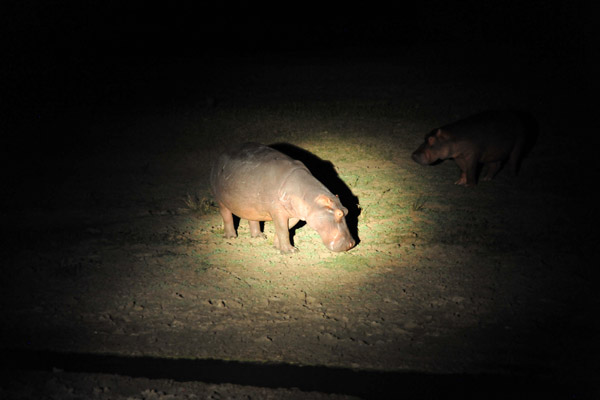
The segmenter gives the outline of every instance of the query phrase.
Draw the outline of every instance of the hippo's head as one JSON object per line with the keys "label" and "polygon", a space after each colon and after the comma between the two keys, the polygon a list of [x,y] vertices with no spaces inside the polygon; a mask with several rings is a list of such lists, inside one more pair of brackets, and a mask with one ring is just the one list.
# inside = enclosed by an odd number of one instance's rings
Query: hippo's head
{"label": "hippo's head", "polygon": [[307,224],[319,233],[326,247],[330,250],[336,252],[346,251],[352,248],[356,244],[350,233],[346,224],[345,217],[348,213],[347,208],[343,207],[338,198],[331,195],[320,194],[316,197],[314,205],[309,208],[309,212],[306,218]]}
{"label": "hippo's head", "polygon": [[412,154],[412,159],[416,162],[422,165],[429,165],[441,159],[445,159],[449,157],[449,147],[447,142],[448,138],[448,133],[440,129],[437,129],[425,136],[425,140]]}

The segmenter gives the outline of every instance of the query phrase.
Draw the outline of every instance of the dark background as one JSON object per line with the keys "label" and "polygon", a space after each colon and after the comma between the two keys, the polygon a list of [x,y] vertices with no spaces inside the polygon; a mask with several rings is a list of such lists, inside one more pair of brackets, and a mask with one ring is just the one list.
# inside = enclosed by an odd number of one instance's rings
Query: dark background
{"label": "dark background", "polygon": [[[204,99],[203,106],[219,104],[225,87],[244,87],[244,65],[257,72],[262,66],[295,65],[329,62],[343,66],[358,62],[393,63],[404,65],[448,65],[454,70],[475,71],[513,84],[516,77],[525,88],[532,77],[542,84],[540,98],[547,102],[546,113],[561,116],[552,125],[553,132],[576,132],[581,139],[592,131],[587,124],[593,114],[594,81],[589,58],[596,42],[593,37],[591,4],[584,2],[512,1],[473,1],[453,2],[429,0],[383,7],[375,5],[360,6],[295,3],[285,6],[257,6],[249,2],[214,5],[166,2],[150,5],[145,2],[45,1],[3,1],[0,21],[4,60],[1,65],[1,103],[0,128],[5,134],[2,160],[4,173],[8,172],[8,184],[23,181],[23,176],[40,178],[40,172],[59,161],[83,157],[99,148],[104,137],[88,135],[89,128],[110,117],[116,119],[141,113],[160,113]],[[377,79],[376,72],[363,67],[364,75]],[[282,82],[274,80],[273,89]]]}
{"label": "dark background", "polygon": [[[257,7],[251,3],[226,3],[220,6],[191,5],[167,2],[150,6],[142,2],[108,2],[16,1],[3,2],[1,24],[4,29],[3,91],[10,94],[9,103],[25,106],[37,102],[82,102],[73,98],[72,93],[106,84],[109,78],[121,75],[124,79],[158,65],[178,65],[193,63],[198,74],[216,58],[241,58],[259,60],[269,56],[290,57],[329,56],[350,57],[411,57],[417,48],[432,63],[476,61],[486,60],[492,68],[502,68],[516,57],[547,59],[550,64],[571,65],[581,63],[592,48],[592,13],[586,2],[510,1],[475,1],[453,2],[429,0],[411,3],[405,2],[392,7],[300,4],[285,6]],[[105,93],[87,94],[83,97],[103,97]],[[64,90],[54,90],[58,86]]]}
{"label": "dark background", "polygon": [[184,54],[198,56],[214,50],[226,55],[229,51],[250,53],[350,46],[386,47],[437,42],[459,42],[465,47],[477,43],[492,47],[504,43],[559,57],[569,56],[563,53],[566,49],[581,50],[585,47],[584,36],[591,31],[591,11],[585,2],[507,1],[477,1],[447,2],[427,0],[384,7],[366,6],[362,7],[300,4],[279,8],[232,2],[217,6],[182,3],[168,3],[148,5],[143,2],[92,2],[33,1],[5,3],[2,22],[9,34],[8,40],[19,52],[42,52],[41,57],[62,56],[84,55],[91,56],[99,50],[107,53],[128,55],[153,54],[160,56]]}

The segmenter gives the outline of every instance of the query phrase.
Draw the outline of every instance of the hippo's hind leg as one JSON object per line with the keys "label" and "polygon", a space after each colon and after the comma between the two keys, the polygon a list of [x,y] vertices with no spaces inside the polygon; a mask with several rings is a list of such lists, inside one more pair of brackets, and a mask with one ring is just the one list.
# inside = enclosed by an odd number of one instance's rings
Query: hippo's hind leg
{"label": "hippo's hind leg", "polygon": [[487,164],[487,170],[485,176],[481,179],[484,181],[491,181],[497,173],[501,167],[503,162],[499,161],[495,161],[497,162],[491,162]]}
{"label": "hippo's hind leg", "polygon": [[251,237],[256,238],[260,238],[265,239],[266,235],[260,231],[260,222],[258,221],[252,221],[248,220],[251,234]]}
{"label": "hippo's hind leg", "polygon": [[508,162],[508,166],[510,171],[513,176],[516,176],[519,170],[521,159],[522,161],[523,145],[522,140],[518,140],[520,141],[515,145],[509,156]]}
{"label": "hippo's hind leg", "polygon": [[461,174],[458,180],[454,182],[454,184],[459,185],[465,185],[467,181],[467,177],[466,172],[461,170]]}
{"label": "hippo's hind leg", "polygon": [[233,217],[232,213],[224,204],[219,202],[219,207],[220,213],[222,217],[224,226],[224,238],[231,238],[238,237],[234,227]]}

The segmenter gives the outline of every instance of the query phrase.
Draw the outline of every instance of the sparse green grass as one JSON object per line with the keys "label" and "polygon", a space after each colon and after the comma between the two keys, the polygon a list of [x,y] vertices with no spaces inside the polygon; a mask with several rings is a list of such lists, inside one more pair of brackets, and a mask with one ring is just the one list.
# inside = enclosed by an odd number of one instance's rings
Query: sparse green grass
{"label": "sparse green grass", "polygon": [[[261,265],[272,268],[283,263],[291,268],[323,268],[332,273],[338,270],[342,273],[368,271],[378,267],[411,264],[418,265],[428,245],[455,246],[478,245],[471,252],[486,251],[496,247],[498,233],[489,230],[490,224],[464,225],[473,215],[491,221],[503,219],[498,212],[488,205],[495,196],[505,192],[496,182],[470,190],[463,190],[450,183],[457,170],[452,162],[429,168],[419,166],[410,159],[410,152],[420,143],[423,133],[435,122],[424,119],[417,109],[400,110],[388,105],[380,107],[369,101],[358,103],[341,101],[320,103],[295,101],[219,109],[206,119],[197,138],[204,140],[208,135],[217,136],[223,146],[250,140],[268,144],[285,142],[300,147],[322,160],[332,162],[338,177],[357,199],[359,211],[357,226],[360,243],[348,253],[330,253],[323,245],[320,236],[307,225],[296,231],[294,242],[301,252],[291,255],[282,255],[272,246],[274,231],[271,221],[265,223],[266,241],[249,241],[246,220],[241,221],[238,229],[239,239],[226,242],[215,229],[221,225],[212,222],[213,228],[206,228],[215,236],[216,250],[210,251],[212,262],[228,265]],[[189,194],[184,201],[189,209],[200,214],[210,213],[215,207],[209,198]],[[466,214],[454,211],[466,208]]]}

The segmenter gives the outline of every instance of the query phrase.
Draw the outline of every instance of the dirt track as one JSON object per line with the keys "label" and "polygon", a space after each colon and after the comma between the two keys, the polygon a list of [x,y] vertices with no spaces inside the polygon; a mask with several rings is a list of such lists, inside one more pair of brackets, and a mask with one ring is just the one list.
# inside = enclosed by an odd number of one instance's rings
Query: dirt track
{"label": "dirt track", "polygon": [[[569,395],[589,392],[598,353],[595,285],[593,220],[597,215],[585,188],[586,176],[571,173],[580,170],[577,140],[561,134],[569,123],[546,94],[549,77],[525,74],[482,79],[484,66],[467,75],[460,67],[441,70],[396,59],[344,65],[331,62],[237,65],[207,87],[201,79],[187,87],[188,103],[163,101],[132,109],[71,107],[50,120],[51,129],[79,130],[85,137],[74,149],[58,146],[37,159],[14,166],[24,174],[6,189],[4,267],[0,299],[3,311],[2,352],[20,357],[23,371],[5,375],[0,398],[23,397],[44,393],[66,398],[235,398],[323,398],[370,397],[385,389],[424,397],[450,392],[460,393]],[[240,223],[238,239],[223,239],[220,219],[208,193],[207,174],[211,159],[229,142],[249,140],[290,144],[303,151],[308,163],[322,166],[318,173],[338,190],[360,243],[347,254],[329,253],[307,225],[293,233],[299,254],[281,255],[272,248],[273,226],[266,222],[267,241],[251,240],[245,220]],[[425,168],[410,161],[410,153],[429,129],[479,110],[508,106],[529,109],[540,123],[540,139],[516,180],[503,171],[496,180],[469,190],[451,185],[459,173],[452,162]],[[191,210],[183,200],[189,194],[198,198],[202,210]],[[560,93],[576,90],[565,84]],[[95,355],[115,356],[109,362]],[[197,376],[183,367],[198,368]]]}

